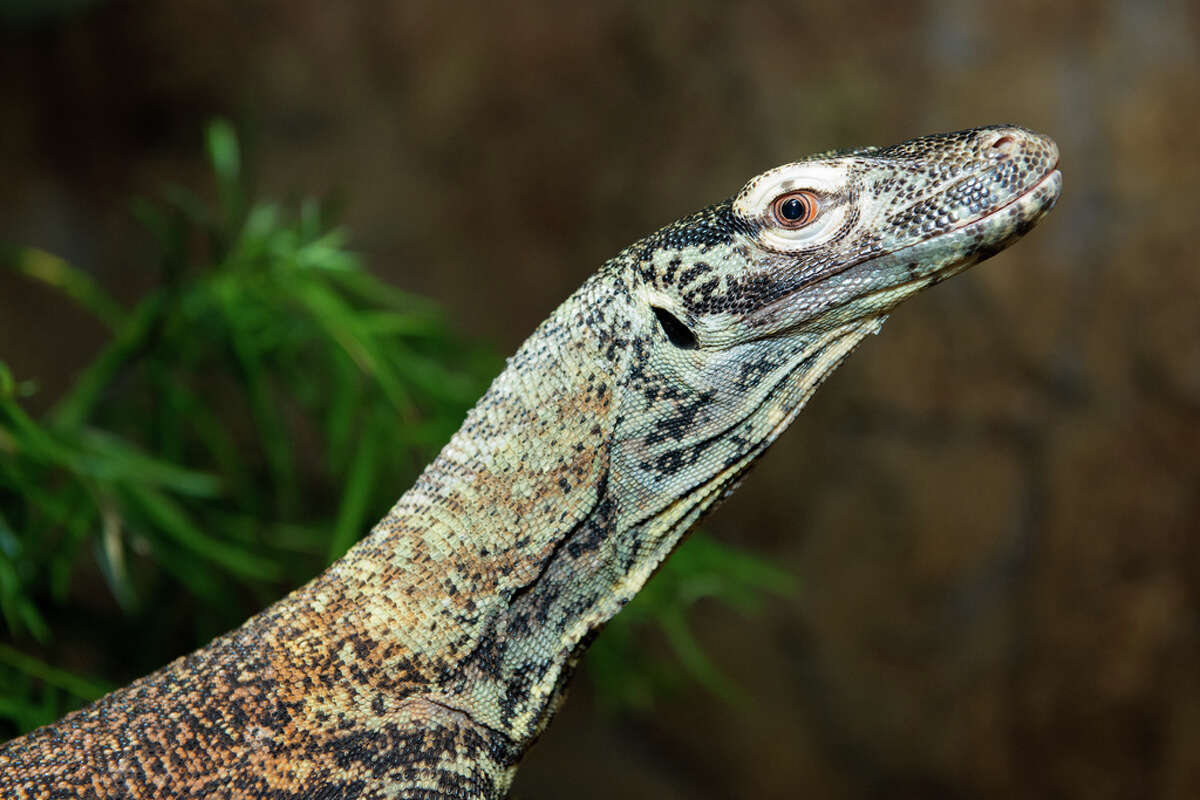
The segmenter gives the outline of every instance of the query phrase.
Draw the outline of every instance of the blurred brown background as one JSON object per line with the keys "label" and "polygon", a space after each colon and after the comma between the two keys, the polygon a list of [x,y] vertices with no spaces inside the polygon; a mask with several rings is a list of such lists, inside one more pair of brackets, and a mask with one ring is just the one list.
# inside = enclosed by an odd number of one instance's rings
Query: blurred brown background
{"label": "blurred brown background", "polygon": [[[722,606],[701,606],[693,624],[719,664],[750,696],[736,707],[696,687],[660,701],[651,715],[603,715],[580,686],[517,776],[516,797],[1200,797],[1200,307],[1196,230],[1200,200],[1200,10],[1194,2],[744,2],[459,5],[443,3],[183,0],[135,3],[97,0],[66,16],[42,14],[35,2],[5,9],[0,54],[0,240],[43,247],[87,270],[126,299],[143,289],[127,267],[148,241],[128,212],[131,195],[154,195],[166,181],[203,186],[202,124],[219,113],[239,123],[263,196],[333,194],[346,199],[345,221],[376,274],[437,299],[464,330],[509,351],[600,262],[640,235],[738,189],[747,177],[780,162],[831,147],[889,143],[923,133],[1010,120],[1053,135],[1061,145],[1065,190],[1057,210],[1023,242],[976,270],[909,303],[833,377],[744,487],[706,526],[718,536],[761,553],[800,576],[800,591],[749,622]],[[36,378],[50,398],[99,347],[100,331],[64,301],[10,275],[0,275],[0,353],[18,375]]]}

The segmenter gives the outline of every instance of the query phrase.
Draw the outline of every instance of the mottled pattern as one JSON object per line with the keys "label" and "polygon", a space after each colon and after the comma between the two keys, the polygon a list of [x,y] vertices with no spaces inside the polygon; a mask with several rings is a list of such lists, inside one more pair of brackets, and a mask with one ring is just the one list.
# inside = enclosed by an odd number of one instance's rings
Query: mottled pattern
{"label": "mottled pattern", "polygon": [[[0,748],[0,787],[5,797],[489,798],[504,796],[520,758],[553,716],[576,661],[600,628],[632,597],[698,518],[735,487],[740,477],[789,424],[824,377],[904,298],[997,252],[1035,224],[1053,205],[1061,186],[1054,143],[1020,128],[992,128],[926,137],[887,148],[826,154],[771,170],[751,180],[738,195],[675,223],[623,251],[588,280],[523,345],[444,450],[369,536],[320,577],[212,644],[60,721]],[[792,230],[771,215],[774,198],[802,189],[817,200],[811,223]]]}

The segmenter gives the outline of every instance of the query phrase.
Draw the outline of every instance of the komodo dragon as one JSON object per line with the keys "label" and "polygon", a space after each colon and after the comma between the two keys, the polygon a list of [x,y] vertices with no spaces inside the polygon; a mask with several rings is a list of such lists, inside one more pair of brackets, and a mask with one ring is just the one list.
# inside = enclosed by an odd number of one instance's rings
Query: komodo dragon
{"label": "komodo dragon", "polygon": [[1062,188],[1055,143],[1018,127],[990,127],[919,138],[889,147],[839,151],[776,167],[750,180],[735,197],[692,214],[637,242],[603,265],[521,347],[434,462],[366,538],[320,576],[210,645],[0,749],[0,793],[6,798],[499,798],[507,793],[519,761],[561,704],[572,669],[602,626],[628,602],[702,514],[723,498],[794,418],[821,381],[904,299],[998,252],[1033,227],[1053,206]]}

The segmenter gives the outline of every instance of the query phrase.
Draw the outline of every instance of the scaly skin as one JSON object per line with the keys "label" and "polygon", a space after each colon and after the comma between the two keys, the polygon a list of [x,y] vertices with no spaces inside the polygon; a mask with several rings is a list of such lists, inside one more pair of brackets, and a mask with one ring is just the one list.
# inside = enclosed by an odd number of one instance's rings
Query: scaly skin
{"label": "scaly skin", "polygon": [[[901,300],[999,251],[1032,227],[1053,206],[1062,185],[1054,142],[1022,129],[996,127],[925,137],[887,148],[826,154],[776,168],[751,180],[736,197],[688,216],[624,250],[584,283],[520,348],[444,450],[369,536],[319,577],[210,645],[0,750],[0,792],[4,797],[495,798],[505,795],[519,760],[554,714],[576,661],[601,627],[631,598],[701,515],[734,489],[743,474],[789,424],[818,385]],[[812,221],[791,228],[774,201],[801,189],[816,206]]]}

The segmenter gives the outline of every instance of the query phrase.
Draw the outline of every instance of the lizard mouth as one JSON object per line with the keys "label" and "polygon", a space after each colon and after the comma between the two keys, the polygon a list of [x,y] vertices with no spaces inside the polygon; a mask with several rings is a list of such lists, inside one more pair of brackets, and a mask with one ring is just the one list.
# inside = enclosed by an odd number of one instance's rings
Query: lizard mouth
{"label": "lizard mouth", "polygon": [[[1050,190],[1053,196],[1045,199],[1040,208],[1032,209],[1035,213],[1034,223],[1051,210],[1061,190],[1061,173],[1057,159],[1048,170],[1028,188],[982,215],[968,221],[957,227],[951,228],[936,235],[932,239],[984,224],[1010,209]],[[920,242],[908,247],[918,247],[926,242]]]}
{"label": "lizard mouth", "polygon": [[1030,230],[1054,207],[1061,192],[1062,177],[1057,158],[1054,164],[1022,191],[984,213],[957,226],[934,234],[928,238],[860,261],[847,269],[863,271],[865,279],[861,290],[845,300],[851,301],[871,295],[901,293],[909,286],[916,290],[940,282],[1001,251]]}
{"label": "lizard mouth", "polygon": [[[995,248],[996,252],[1027,231],[1052,209],[1061,191],[1061,173],[1057,157],[1052,166],[1023,190],[982,214],[968,219],[960,224],[935,233],[927,238],[880,254],[876,254],[847,265],[843,269],[812,282],[809,286],[845,271],[849,271],[864,264],[886,262],[900,255],[907,254],[960,237],[967,232],[978,233],[981,246],[985,249]],[[1015,215],[1013,235],[998,235],[995,241],[988,241],[982,232],[986,229],[997,227],[1003,216],[1009,214]],[[964,252],[964,260],[969,261],[968,266],[983,259],[970,260],[971,252]]]}

